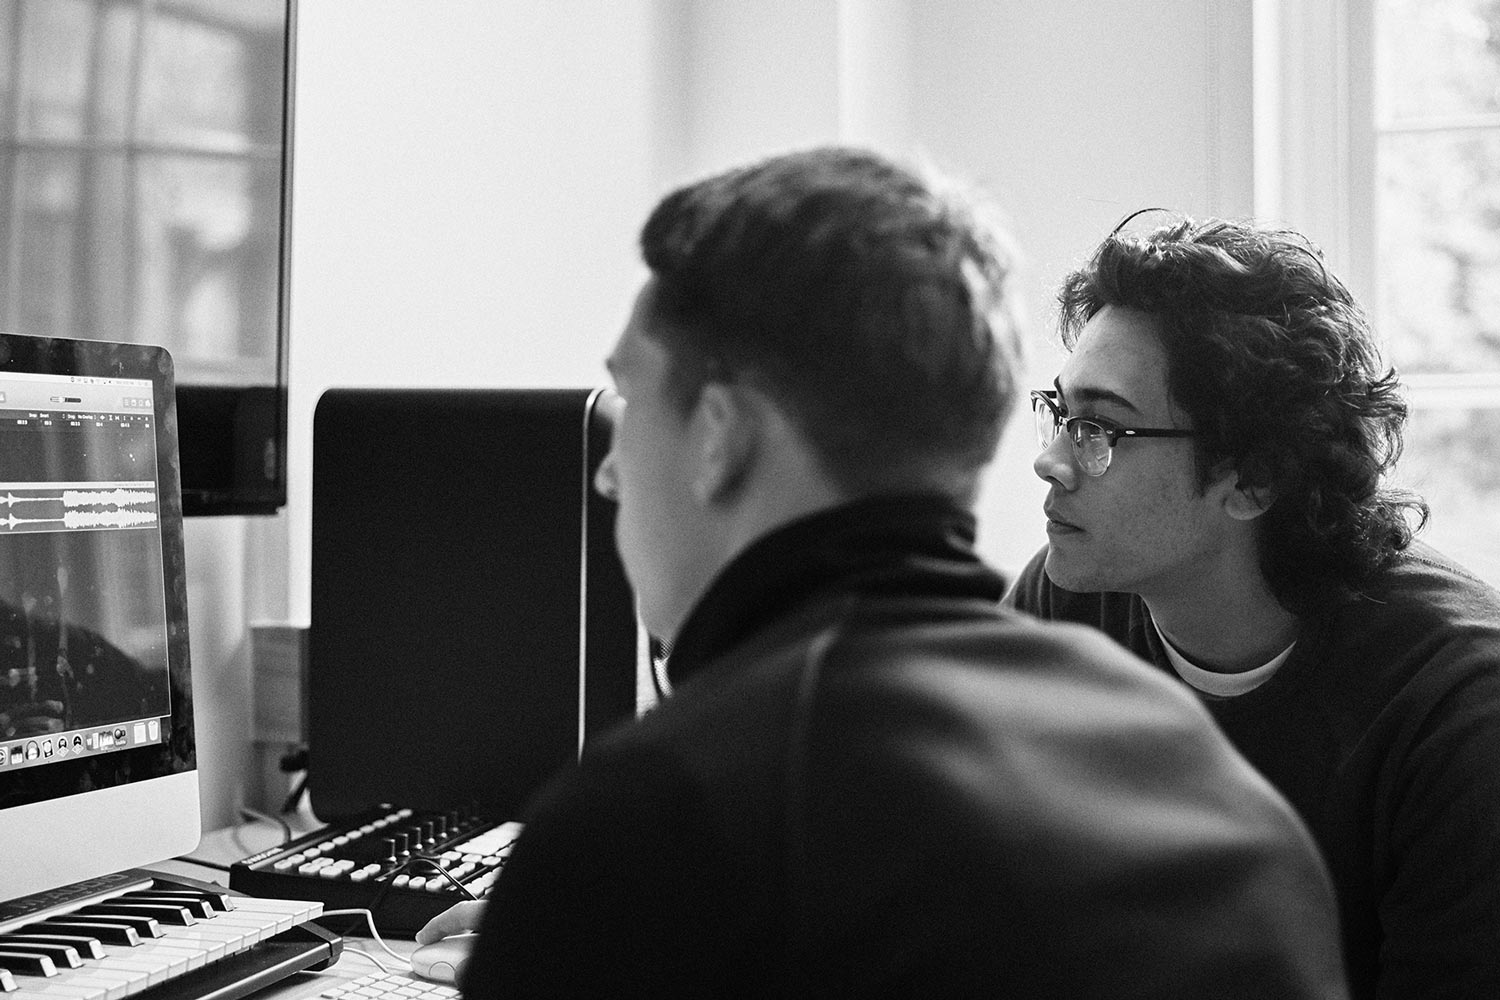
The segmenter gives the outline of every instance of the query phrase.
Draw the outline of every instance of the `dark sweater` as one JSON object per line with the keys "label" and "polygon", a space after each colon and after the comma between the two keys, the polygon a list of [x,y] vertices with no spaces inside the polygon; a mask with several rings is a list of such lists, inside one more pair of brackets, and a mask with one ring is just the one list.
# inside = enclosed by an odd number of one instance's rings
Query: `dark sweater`
{"label": "dark sweater", "polygon": [[[1305,622],[1293,653],[1268,682],[1244,695],[1204,702],[1238,748],[1290,800],[1306,820],[1328,861],[1339,896],[1351,990],[1360,998],[1500,997],[1500,594],[1418,543],[1361,598]],[[1143,658],[1173,673],[1142,599],[1129,594],[1075,594],[1052,585],[1043,570],[1044,550],[1026,568],[1006,602],[1047,619],[1093,624]]]}
{"label": "dark sweater", "polygon": [[816,515],[763,538],[726,568],[691,615],[670,658],[675,693],[651,713],[594,745],[541,795],[492,898],[463,985],[469,997],[780,996],[1288,998],[1343,997],[1332,889],[1305,829],[1286,804],[1229,746],[1194,699],[1090,629],[1045,625],[997,606],[1002,582],[973,555],[973,518],[942,500],[912,497],[871,501]]}

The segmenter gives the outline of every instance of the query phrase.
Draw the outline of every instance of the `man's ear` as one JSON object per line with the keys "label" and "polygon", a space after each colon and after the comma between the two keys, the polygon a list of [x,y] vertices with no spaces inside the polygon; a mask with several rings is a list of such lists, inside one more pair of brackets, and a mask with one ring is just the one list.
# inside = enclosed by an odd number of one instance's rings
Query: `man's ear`
{"label": "man's ear", "polygon": [[709,382],[702,388],[694,415],[697,470],[691,485],[695,498],[704,503],[720,501],[731,495],[741,484],[754,462],[761,436],[761,413],[743,386],[722,382]]}
{"label": "man's ear", "polygon": [[1221,493],[1223,506],[1230,517],[1242,521],[1250,521],[1268,511],[1277,498],[1272,486],[1255,484],[1243,471],[1234,469],[1227,460],[1216,469],[1214,482]]}
{"label": "man's ear", "polygon": [[1276,498],[1274,489],[1268,485],[1255,485],[1242,477],[1236,476],[1235,483],[1225,496],[1225,508],[1229,515],[1237,520],[1248,521],[1260,516],[1270,509]]}

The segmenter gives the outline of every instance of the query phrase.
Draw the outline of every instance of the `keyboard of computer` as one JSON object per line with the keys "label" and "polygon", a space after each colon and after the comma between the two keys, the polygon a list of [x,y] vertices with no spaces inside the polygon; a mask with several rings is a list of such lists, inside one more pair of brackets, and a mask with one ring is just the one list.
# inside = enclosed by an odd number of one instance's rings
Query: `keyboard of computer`
{"label": "keyboard of computer", "polygon": [[0,915],[0,1000],[123,1000],[237,1000],[299,971],[323,969],[337,961],[342,949],[341,937],[309,921],[324,909],[318,901],[245,897],[195,880],[131,869],[68,889],[66,902],[58,902],[59,891],[8,901]]}
{"label": "keyboard of computer", "polygon": [[333,981],[317,995],[328,1000],[444,1000],[454,1000],[461,995],[456,987],[448,984],[432,982],[401,973],[373,972],[352,980]]}

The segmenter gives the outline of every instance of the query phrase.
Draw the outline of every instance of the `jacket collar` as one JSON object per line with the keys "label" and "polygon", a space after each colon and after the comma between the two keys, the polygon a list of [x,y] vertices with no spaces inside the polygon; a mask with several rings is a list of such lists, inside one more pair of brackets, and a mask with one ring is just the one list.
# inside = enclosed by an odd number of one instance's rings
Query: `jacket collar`
{"label": "jacket collar", "polygon": [[950,499],[934,495],[891,495],[860,500],[803,517],[764,535],[734,558],[713,581],[685,622],[667,660],[668,678],[675,686],[754,633],[821,591],[893,595],[974,597],[998,601],[1004,589],[1004,579],[980,560],[974,551],[975,517]]}

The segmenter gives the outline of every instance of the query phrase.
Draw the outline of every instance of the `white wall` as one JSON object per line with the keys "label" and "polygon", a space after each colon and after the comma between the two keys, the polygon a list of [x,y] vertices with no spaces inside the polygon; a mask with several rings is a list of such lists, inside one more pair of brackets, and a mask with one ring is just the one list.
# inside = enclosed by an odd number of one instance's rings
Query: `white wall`
{"label": "white wall", "polygon": [[[678,149],[672,161],[685,178],[788,147],[835,140],[870,142],[896,154],[920,158],[980,185],[994,197],[1022,248],[1025,269],[1020,285],[1032,319],[1032,384],[1049,384],[1062,358],[1052,339],[1052,298],[1059,281],[1125,214],[1153,205],[1200,214],[1249,214],[1252,202],[1251,27],[1249,0],[1161,0],[1109,3],[1098,0],[816,0],[674,0],[666,5],[676,26]],[[981,520],[981,549],[993,562],[1013,572],[1044,542],[1040,504],[1044,490],[1029,469],[1034,450],[1029,421],[1018,413],[988,478]]]}
{"label": "white wall", "polygon": [[[995,192],[1029,262],[1023,281],[1037,346],[1032,382],[1049,382],[1059,360],[1048,344],[1049,296],[1062,273],[1129,210],[1154,203],[1199,212],[1246,212],[1250,204],[1250,2],[1210,0],[868,0],[305,0],[300,4],[292,267],[290,504],[275,518],[189,525],[206,826],[230,823],[239,804],[256,805],[249,732],[248,621],[264,618],[305,622],[308,615],[312,412],[319,393],[331,385],[591,386],[604,378],[600,365],[641,275],[633,241],[647,210],[670,185],[744,159],[815,142],[862,140],[901,155],[923,155]],[[1016,420],[989,481],[982,512],[981,547],[994,562],[1013,571],[1043,540],[1028,423]]]}
{"label": "white wall", "polygon": [[308,621],[312,420],[317,398],[329,386],[589,386],[603,382],[602,358],[623,321],[638,277],[634,232],[656,195],[649,8],[646,4],[495,2],[491,0],[313,0],[299,4],[290,332],[289,505],[275,518],[189,523],[190,601],[205,829],[236,822],[238,806],[277,806],[259,787],[264,762],[252,746],[248,624],[257,620]]}
{"label": "white wall", "polygon": [[[984,184],[1009,216],[1026,261],[1021,285],[1032,321],[1031,386],[1048,386],[1063,359],[1053,337],[1053,298],[1059,283],[1125,215],[1144,207],[1163,207],[1198,214],[1249,215],[1252,201],[1251,30],[1249,0],[1048,0],[1044,3],[947,0],[921,5],[913,34],[912,110],[915,143],[936,160]],[[1027,413],[1014,420],[988,479],[980,547],[1000,566],[1016,570],[1044,541],[1040,505],[1046,490],[1029,469],[1036,450]]]}

